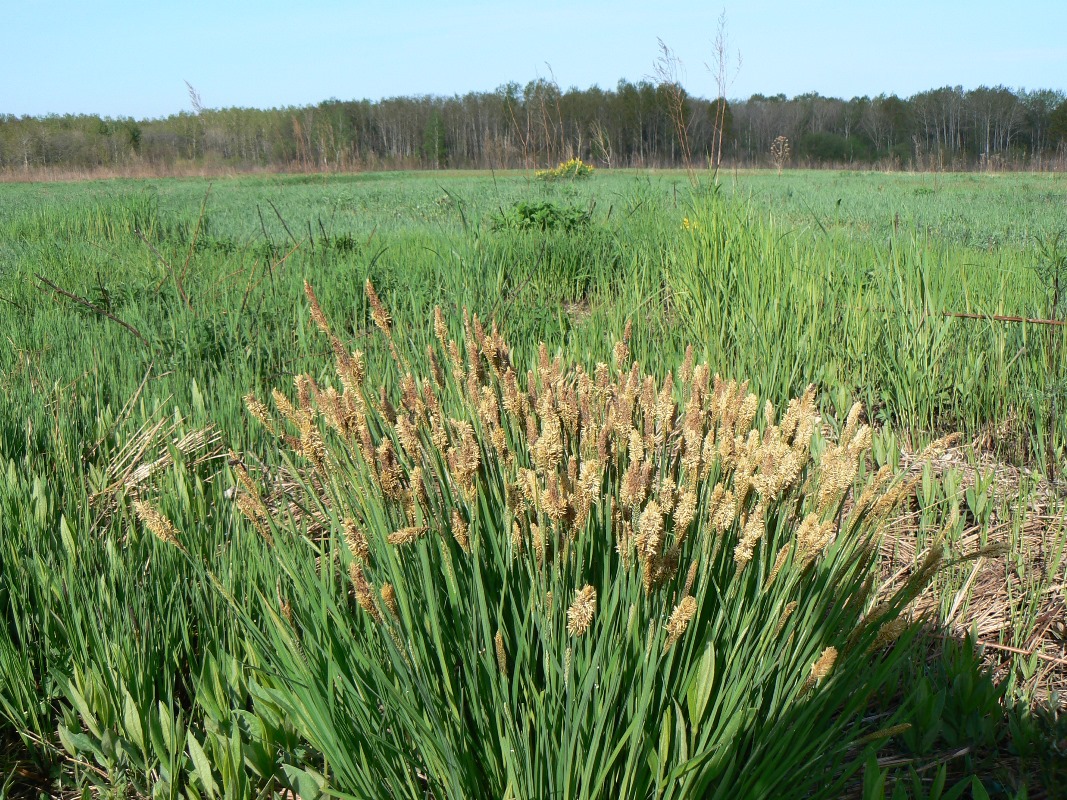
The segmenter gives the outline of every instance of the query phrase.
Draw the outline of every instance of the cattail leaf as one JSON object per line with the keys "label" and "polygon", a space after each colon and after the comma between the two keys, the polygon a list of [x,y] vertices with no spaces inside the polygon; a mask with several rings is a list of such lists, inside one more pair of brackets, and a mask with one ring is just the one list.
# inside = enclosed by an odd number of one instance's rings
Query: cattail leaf
{"label": "cattail leaf", "polygon": [[705,645],[704,651],[688,689],[686,697],[690,724],[695,734],[703,718],[704,713],[714,685],[715,673],[715,652],[713,642],[709,640]]}

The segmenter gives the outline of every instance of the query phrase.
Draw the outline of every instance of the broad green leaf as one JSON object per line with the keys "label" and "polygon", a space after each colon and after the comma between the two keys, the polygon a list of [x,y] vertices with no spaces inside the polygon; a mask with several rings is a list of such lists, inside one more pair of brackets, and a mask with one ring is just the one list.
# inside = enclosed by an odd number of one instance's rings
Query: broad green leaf
{"label": "broad green leaf", "polygon": [[322,775],[310,768],[301,768],[285,763],[282,768],[290,786],[302,800],[316,800],[322,796],[326,781]]}
{"label": "broad green leaf", "polygon": [[101,728],[95,717],[90,710],[87,701],[81,692],[75,688],[73,684],[68,684],[67,695],[77,711],[82,722],[96,738],[100,738],[102,734]]}
{"label": "broad green leaf", "polygon": [[124,729],[134,744],[144,752],[145,748],[144,736],[140,716],[136,704],[128,690],[124,690]]}
{"label": "broad green leaf", "polygon": [[75,538],[65,515],[62,515],[60,519],[60,529],[61,539],[66,550],[72,560],[76,562],[78,554]]}
{"label": "broad green leaf", "polygon": [[83,733],[70,731],[66,726],[60,725],[57,730],[62,745],[71,755],[80,756],[87,754],[93,754],[98,760],[103,760],[103,754],[92,738]]}
{"label": "broad green leaf", "polygon": [[192,759],[195,772],[208,797],[215,797],[219,791],[213,775],[211,764],[195,735],[189,735],[187,741],[187,749]]}
{"label": "broad green leaf", "polygon": [[158,704],[159,725],[162,731],[162,736],[168,752],[172,753],[185,748],[175,747],[174,736],[174,719],[168,706],[161,701]]}
{"label": "broad green leaf", "polygon": [[168,744],[170,735],[163,732],[164,726],[164,717],[162,713],[165,707],[161,701],[157,707],[158,713],[154,715],[149,715],[147,720],[149,740],[157,759],[163,764],[169,762],[174,753]]}

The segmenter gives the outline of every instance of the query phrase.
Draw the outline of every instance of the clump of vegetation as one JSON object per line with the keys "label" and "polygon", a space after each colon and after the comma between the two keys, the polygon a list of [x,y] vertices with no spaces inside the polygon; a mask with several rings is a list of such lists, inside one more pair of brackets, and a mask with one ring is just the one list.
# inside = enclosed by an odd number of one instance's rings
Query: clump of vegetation
{"label": "clump of vegetation", "polygon": [[564,179],[580,180],[590,178],[595,170],[594,166],[585,163],[579,158],[575,157],[559,164],[554,168],[536,171],[535,177],[544,181],[554,181]]}
{"label": "clump of vegetation", "polygon": [[791,149],[789,139],[783,135],[780,135],[772,142],[770,150],[772,159],[779,176],[781,175],[785,165],[789,160]]}
{"label": "clump of vegetation", "polygon": [[[414,359],[368,280],[367,303],[402,378],[395,387],[370,375],[363,352],[352,352],[335,335],[309,286],[312,318],[331,341],[338,383],[321,384],[309,375],[297,375],[295,399],[275,390],[273,411],[250,395],[249,411],[293,458],[284,481],[257,481],[234,455],[240,510],[260,534],[262,553],[280,565],[277,595],[263,612],[241,610],[254,660],[281,683],[271,698],[329,766],[331,788],[359,796],[438,797],[660,796],[834,796],[890,732],[893,719],[868,720],[863,713],[873,692],[886,688],[906,652],[897,639],[907,630],[898,614],[937,570],[943,549],[938,541],[903,587],[889,598],[874,597],[871,572],[884,522],[913,490],[911,479],[888,468],[861,476],[872,435],[855,405],[836,441],[819,431],[813,386],[780,413],[736,382],[719,379],[689,351],[680,367],[659,380],[630,359],[626,335],[614,348],[614,367],[600,362],[591,373],[540,350],[536,370],[523,375],[499,332],[464,314],[461,337],[452,339],[449,321],[438,309],[427,363]],[[180,544],[180,535],[168,528],[164,540]]]}
{"label": "clump of vegetation", "polygon": [[575,206],[560,206],[550,201],[532,202],[521,201],[491,217],[491,223],[494,229],[529,230],[573,232],[588,226],[592,217],[592,209]]}

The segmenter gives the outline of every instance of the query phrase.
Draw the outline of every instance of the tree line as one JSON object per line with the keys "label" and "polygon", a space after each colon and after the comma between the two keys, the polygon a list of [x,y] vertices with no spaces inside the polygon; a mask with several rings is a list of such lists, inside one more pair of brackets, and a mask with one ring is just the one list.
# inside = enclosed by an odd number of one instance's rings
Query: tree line
{"label": "tree line", "polygon": [[791,166],[871,166],[937,170],[990,169],[1067,169],[1067,95],[1061,90],[1015,90],[1004,87],[944,87],[902,98],[891,94],[845,100],[812,93],[795,96],[755,94],[746,99],[712,100],[689,95],[678,83],[621,80],[614,89],[562,89],[553,81],[541,79],[525,84],[509,83],[494,91],[461,95],[396,97],[380,100],[327,100],[316,105],[268,109],[203,109],[192,89],[194,111],[153,119],[112,118],[89,115],[0,116],[0,169],[7,173],[52,168],[79,170],[109,168],[177,169],[188,165],[311,171],[344,171],[395,168],[536,168],[576,157],[604,167],[768,166],[772,142],[782,135],[790,141]]}

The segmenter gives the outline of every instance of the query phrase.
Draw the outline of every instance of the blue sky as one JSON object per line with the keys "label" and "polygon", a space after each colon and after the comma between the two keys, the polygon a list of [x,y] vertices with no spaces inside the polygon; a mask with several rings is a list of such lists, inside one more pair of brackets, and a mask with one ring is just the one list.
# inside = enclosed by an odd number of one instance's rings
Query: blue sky
{"label": "blue sky", "polygon": [[1067,89],[1067,0],[1030,0],[1016,3],[946,0],[814,0],[726,2],[665,7],[647,0],[498,2],[454,1],[370,2],[246,0],[147,2],[72,0],[7,0],[0,25],[0,114],[95,113],[111,116],[156,117],[190,109],[186,80],[199,91],[204,107],[270,107],[307,104],[334,97],[345,99],[492,90],[504,82],[554,76],[561,86],[613,88],[621,77],[637,81],[651,74],[661,37],[685,64],[684,84],[693,95],[714,96],[715,81],[704,65],[711,60],[719,15],[725,10],[731,58],[743,58],[727,95],[817,92],[838,97],[895,92],[903,96],[946,85]]}

